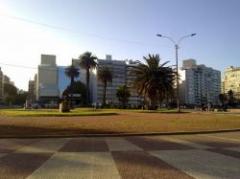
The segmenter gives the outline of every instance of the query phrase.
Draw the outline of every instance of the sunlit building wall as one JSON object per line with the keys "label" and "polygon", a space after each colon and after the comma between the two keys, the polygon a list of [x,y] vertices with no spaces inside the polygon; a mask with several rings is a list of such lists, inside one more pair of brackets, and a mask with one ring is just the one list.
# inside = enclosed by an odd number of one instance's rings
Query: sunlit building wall
{"label": "sunlit building wall", "polygon": [[219,103],[219,95],[221,92],[221,72],[213,69],[204,65],[197,65],[195,60],[191,59],[183,61],[183,68],[185,71],[185,103],[189,105],[198,105],[207,104],[218,105]]}
{"label": "sunlit building wall", "polygon": [[133,68],[137,66],[138,64],[138,62],[136,61],[128,61],[127,65],[126,74],[126,84],[130,92],[131,96],[130,95],[129,100],[128,102],[130,106],[136,108],[142,105],[143,105],[143,97],[139,96],[138,92],[137,91],[134,87],[134,81],[136,78],[132,72],[131,72]]}
{"label": "sunlit building wall", "polygon": [[232,90],[234,94],[234,96],[238,99],[240,99],[240,67],[232,67],[232,66],[230,67],[225,69],[224,73],[223,82],[223,93],[228,93],[228,91]]}
{"label": "sunlit building wall", "polygon": [[41,63],[38,67],[37,82],[37,100],[41,101],[45,101],[54,100],[58,99],[59,95],[58,82],[58,69],[56,63],[56,56],[52,55],[41,55]]}
{"label": "sunlit building wall", "polygon": [[[103,67],[107,67],[112,71],[113,79],[112,77],[112,82],[108,82],[106,96],[106,103],[115,105],[119,104],[119,102],[116,96],[117,88],[122,85],[125,85],[126,83],[126,65],[125,61],[115,60],[113,60],[111,55],[106,55],[106,59],[99,59],[98,62],[98,69],[100,69]],[[96,77],[96,82],[95,89],[96,97],[97,101],[96,102],[100,104],[102,103],[103,93],[103,83]],[[97,76],[97,71],[96,74]]]}

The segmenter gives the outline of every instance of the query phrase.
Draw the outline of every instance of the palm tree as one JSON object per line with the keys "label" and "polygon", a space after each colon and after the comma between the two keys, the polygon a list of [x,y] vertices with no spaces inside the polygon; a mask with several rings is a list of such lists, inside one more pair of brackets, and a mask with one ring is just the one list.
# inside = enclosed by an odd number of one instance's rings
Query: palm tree
{"label": "palm tree", "polygon": [[150,55],[149,53],[148,57],[144,57],[146,64],[144,64],[140,62],[137,66],[133,67],[131,73],[136,77],[133,83],[134,83],[134,87],[137,89],[138,93],[148,100],[150,104],[148,109],[156,109],[158,100],[161,101],[166,98],[167,94],[168,96],[172,94],[174,90],[174,84],[175,74],[173,69],[169,67],[165,67],[165,65],[169,62],[166,62],[162,64],[160,64],[160,57],[157,55]]}
{"label": "palm tree", "polygon": [[90,70],[96,68],[97,66],[97,61],[96,63],[97,57],[91,54],[93,53],[90,52],[86,52],[79,57],[80,61],[80,67],[84,68],[86,71],[86,78],[87,94],[87,104],[91,103],[90,102],[90,91],[89,87],[90,75]]}
{"label": "palm tree", "polygon": [[78,77],[79,77],[80,73],[79,74],[79,69],[74,66],[75,65],[71,65],[65,69],[65,73],[67,77],[68,76],[70,79],[70,86],[74,83],[74,79]]}
{"label": "palm tree", "polygon": [[78,77],[80,75],[79,71],[80,70],[73,65],[71,65],[65,69],[65,73],[67,77],[68,76],[70,79],[70,83],[68,92],[72,93],[71,94],[70,101],[71,99],[71,108],[72,106],[72,97],[73,93],[72,88],[74,83],[74,79]]}
{"label": "palm tree", "polygon": [[107,87],[107,83],[112,81],[112,71],[107,67],[102,67],[98,69],[98,78],[103,84],[103,96],[102,105],[105,106],[106,104],[106,95]]}
{"label": "palm tree", "polygon": [[130,96],[130,92],[127,86],[125,85],[120,86],[118,87],[116,95],[118,99],[121,103],[122,104],[122,108],[126,108],[126,105]]}
{"label": "palm tree", "polygon": [[86,96],[87,92],[86,85],[80,81],[75,81],[72,85],[71,89],[69,89],[69,87],[66,89],[69,90],[71,90],[73,94],[77,94],[80,95],[76,101],[77,104],[86,105]]}

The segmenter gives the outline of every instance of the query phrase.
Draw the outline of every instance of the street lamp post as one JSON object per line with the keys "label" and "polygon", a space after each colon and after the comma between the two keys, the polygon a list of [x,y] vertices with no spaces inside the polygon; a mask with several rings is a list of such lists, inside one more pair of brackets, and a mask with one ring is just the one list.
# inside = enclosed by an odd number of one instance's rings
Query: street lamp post
{"label": "street lamp post", "polygon": [[157,37],[165,38],[169,40],[174,44],[175,50],[176,66],[176,81],[177,79],[176,83],[177,87],[176,85],[176,93],[177,107],[177,111],[179,112],[181,111],[180,106],[180,100],[179,96],[180,98],[179,83],[179,77],[178,62],[178,57],[179,59],[178,54],[179,46],[182,41],[187,38],[192,37],[196,35],[196,33],[192,33],[194,34],[186,35],[182,37],[177,41],[176,42],[173,38],[166,36],[164,36],[160,34],[157,34]]}

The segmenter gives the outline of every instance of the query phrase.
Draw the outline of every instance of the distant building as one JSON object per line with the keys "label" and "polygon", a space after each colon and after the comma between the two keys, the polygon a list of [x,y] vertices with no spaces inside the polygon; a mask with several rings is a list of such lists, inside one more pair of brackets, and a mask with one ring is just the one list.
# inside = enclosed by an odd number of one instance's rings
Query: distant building
{"label": "distant building", "polygon": [[240,67],[235,67],[231,66],[231,67],[225,69],[224,74],[222,86],[222,92],[224,93],[228,93],[228,91],[232,90],[234,94],[234,96],[238,99],[240,99]]}
{"label": "distant building", "polygon": [[28,98],[27,98],[30,103],[32,103],[36,101],[36,81],[34,80],[29,80],[28,89]]}
{"label": "distant building", "polygon": [[[107,86],[106,103],[109,104],[119,104],[119,102],[116,96],[117,88],[122,85],[125,85],[126,83],[126,65],[125,61],[113,60],[111,55],[107,55],[106,58],[107,59],[98,59],[98,69],[100,69],[103,67],[107,67],[111,70],[113,75],[112,82],[109,82]],[[101,103],[102,103],[103,91],[103,85],[101,81],[96,78],[95,92],[96,96],[96,102]]]}
{"label": "distant building", "polygon": [[181,105],[185,104],[186,98],[186,97],[185,94],[186,96],[185,92],[186,88],[185,90],[186,86],[186,82],[184,81],[182,81],[179,85],[179,95],[180,103]]}
{"label": "distant building", "polygon": [[188,60],[184,60],[183,63],[183,70],[185,70],[185,103],[189,105],[200,105],[205,104],[205,105],[210,103],[214,105],[218,105],[219,103],[219,99],[218,97],[221,92],[221,72],[213,69],[204,65],[197,65],[196,61],[194,59],[190,59]]}
{"label": "distant building", "polygon": [[[68,68],[68,66],[60,66],[56,67],[58,68],[58,85],[59,93],[59,97],[61,97],[64,90],[69,86],[71,81],[69,77],[65,74],[66,68]],[[79,69],[79,77],[74,79],[76,81],[80,81],[85,84],[86,84],[85,74],[85,70],[82,69],[78,66],[75,67]]]}
{"label": "distant building", "polygon": [[128,102],[131,107],[135,107],[135,108],[143,105],[143,97],[139,96],[138,92],[137,91],[134,87],[134,80],[137,78],[134,76],[135,75],[131,73],[132,69],[138,65],[138,62],[136,61],[130,61],[132,60],[128,61],[127,65],[126,74],[126,84],[130,92],[131,96],[130,95],[129,100]]}
{"label": "distant building", "polygon": [[[113,77],[112,82],[109,82],[107,86],[106,103],[110,105],[118,105],[119,103],[118,99],[116,95],[118,87],[122,85],[128,85],[131,95],[129,99],[129,106],[133,107],[137,107],[142,105],[143,99],[139,96],[137,92],[133,87],[133,83],[135,76],[130,73],[132,67],[137,65],[137,63],[133,61],[126,63],[126,61],[120,60],[113,60],[111,55],[106,55],[106,59],[97,59],[98,68],[90,70],[90,82],[89,86],[90,90],[90,99],[92,104],[101,104],[103,96],[103,85],[101,81],[97,78],[98,70],[104,67],[108,67],[112,71]],[[35,90],[36,101],[42,102],[44,103],[55,102],[61,97],[64,90],[69,86],[70,82],[70,78],[66,76],[65,71],[68,66],[56,66],[56,56],[52,55],[41,55],[41,63],[38,67],[38,71],[35,82],[31,81],[29,83],[29,91],[31,91],[31,97],[34,98],[34,92]],[[76,81],[80,81],[84,84],[86,84],[86,70],[79,66],[79,59],[72,59],[72,63],[75,67],[79,69],[80,76],[74,80]]]}
{"label": "distant building", "polygon": [[[90,101],[93,103],[97,102],[96,101],[96,89],[95,91],[96,87],[96,69],[90,69],[90,82],[89,82]],[[72,59],[72,65],[73,65],[77,68],[79,69],[79,74],[80,72],[79,78],[77,80],[82,82],[82,83],[86,85],[86,69],[84,69],[81,67],[80,66],[80,60],[78,59]]]}
{"label": "distant building", "polygon": [[56,65],[56,56],[52,55],[41,55],[41,63],[38,67],[37,82],[37,90],[36,99],[39,101],[45,102],[54,101],[58,100],[59,96],[58,81],[58,69]]}
{"label": "distant building", "polygon": [[[54,103],[58,101],[62,96],[63,91],[70,85],[70,79],[65,73],[67,67],[68,69],[68,66],[57,66],[56,63],[56,56],[52,55],[41,55],[41,63],[38,67],[38,71],[35,77],[35,81],[29,81],[29,91],[31,91],[31,97],[32,99],[34,88],[34,82],[35,84],[35,92],[36,100],[40,102],[47,103],[53,102]],[[80,74],[78,78],[75,78],[75,81],[80,81],[85,84],[86,84],[86,71],[79,66],[79,60],[74,58],[72,62],[75,67],[79,69]]]}

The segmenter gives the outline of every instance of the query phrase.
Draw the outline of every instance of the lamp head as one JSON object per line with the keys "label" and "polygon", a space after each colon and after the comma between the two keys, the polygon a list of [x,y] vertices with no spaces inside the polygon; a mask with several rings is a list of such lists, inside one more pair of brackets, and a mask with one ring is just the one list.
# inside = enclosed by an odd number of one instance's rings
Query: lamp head
{"label": "lamp head", "polygon": [[192,36],[192,37],[197,35],[198,34],[194,33],[190,35]]}
{"label": "lamp head", "polygon": [[157,34],[158,37],[162,37],[162,35],[161,34]]}

